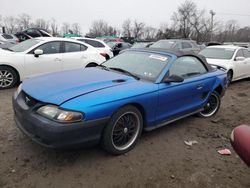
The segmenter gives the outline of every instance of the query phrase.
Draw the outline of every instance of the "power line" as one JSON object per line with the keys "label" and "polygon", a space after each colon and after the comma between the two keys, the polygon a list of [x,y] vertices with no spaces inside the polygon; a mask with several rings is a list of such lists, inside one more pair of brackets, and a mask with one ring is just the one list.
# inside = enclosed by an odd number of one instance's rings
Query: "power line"
{"label": "power line", "polygon": [[218,15],[223,15],[236,16],[241,16],[250,17],[250,14],[241,14],[227,13],[223,13],[217,12]]}

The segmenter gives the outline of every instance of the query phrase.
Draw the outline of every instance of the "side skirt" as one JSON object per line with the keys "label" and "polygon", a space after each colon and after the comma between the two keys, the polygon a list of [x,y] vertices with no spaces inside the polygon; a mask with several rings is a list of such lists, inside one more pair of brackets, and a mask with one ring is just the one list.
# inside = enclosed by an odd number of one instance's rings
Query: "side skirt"
{"label": "side skirt", "polygon": [[184,118],[198,113],[204,110],[202,109],[204,108],[200,109],[190,113],[184,115],[173,119],[164,121],[158,124],[151,126],[147,128],[144,128],[145,131],[150,131],[164,126],[171,123]]}

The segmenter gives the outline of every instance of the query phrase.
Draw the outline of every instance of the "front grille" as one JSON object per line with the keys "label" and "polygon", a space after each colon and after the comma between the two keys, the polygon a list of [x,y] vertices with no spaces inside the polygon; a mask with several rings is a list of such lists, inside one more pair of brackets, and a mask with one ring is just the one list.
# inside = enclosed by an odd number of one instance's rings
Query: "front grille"
{"label": "front grille", "polygon": [[22,97],[24,101],[27,106],[31,107],[35,106],[38,102],[38,101],[30,96],[24,92],[22,90]]}

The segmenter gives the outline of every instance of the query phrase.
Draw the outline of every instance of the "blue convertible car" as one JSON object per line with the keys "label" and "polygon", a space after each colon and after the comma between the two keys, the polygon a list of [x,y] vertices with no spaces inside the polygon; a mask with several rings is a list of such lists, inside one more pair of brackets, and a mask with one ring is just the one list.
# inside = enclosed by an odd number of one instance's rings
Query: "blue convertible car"
{"label": "blue convertible car", "polygon": [[138,140],[142,130],[151,130],[162,126],[179,119],[195,114],[205,117],[209,117],[215,114],[218,110],[220,106],[220,100],[224,93],[226,82],[226,72],[213,68],[208,65],[203,57],[188,53],[169,51],[158,49],[131,49],[115,57],[96,67],[55,73],[26,80],[19,87],[13,98],[13,104],[15,115],[15,120],[18,127],[33,140],[47,147],[58,148],[72,147],[77,145],[101,143],[105,150],[113,154],[121,154],[127,152],[133,148]]}

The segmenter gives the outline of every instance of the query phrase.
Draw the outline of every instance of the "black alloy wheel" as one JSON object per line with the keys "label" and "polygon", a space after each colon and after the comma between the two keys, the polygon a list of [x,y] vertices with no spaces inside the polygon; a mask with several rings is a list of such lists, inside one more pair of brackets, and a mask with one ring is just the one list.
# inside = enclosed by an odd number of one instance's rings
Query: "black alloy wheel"
{"label": "black alloy wheel", "polygon": [[103,145],[105,150],[110,153],[113,154],[117,155],[125,153],[132,149],[135,145],[137,141],[140,136],[142,129],[143,119],[142,121],[142,116],[139,110],[133,106],[128,105],[122,108],[115,113],[112,117],[110,121],[104,131],[103,136]]}
{"label": "black alloy wheel", "polygon": [[220,96],[215,90],[210,96],[207,102],[204,107],[204,110],[199,113],[199,116],[207,118],[213,116],[215,114],[216,114],[220,107]]}

